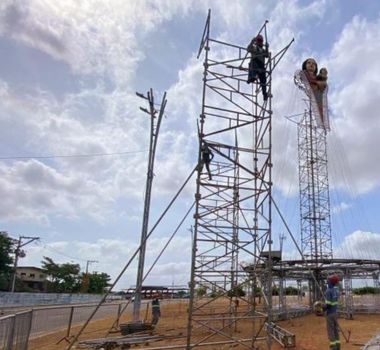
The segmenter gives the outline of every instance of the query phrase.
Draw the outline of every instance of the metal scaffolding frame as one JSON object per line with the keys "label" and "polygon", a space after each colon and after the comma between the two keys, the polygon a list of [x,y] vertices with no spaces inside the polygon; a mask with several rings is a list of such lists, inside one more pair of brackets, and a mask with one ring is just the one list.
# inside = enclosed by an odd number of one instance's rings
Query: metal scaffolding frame
{"label": "metal scaffolding frame", "polygon": [[[332,274],[337,274],[340,278],[342,283],[340,285],[341,293],[341,307],[339,311],[345,318],[352,319],[355,314],[364,313],[380,313],[380,297],[377,291],[372,299],[363,305],[353,299],[353,280],[365,280],[366,284],[372,281],[373,287],[378,289],[379,284],[380,260],[360,259],[321,259],[319,260],[289,260],[277,261],[273,266],[273,280],[275,284],[279,284],[284,280],[291,283],[297,283],[299,290],[304,283],[308,283],[311,287],[316,274],[320,277],[322,281],[326,281],[328,276]],[[290,317],[294,317],[294,313],[298,310],[292,310],[291,306],[284,309],[280,307],[278,312],[274,312],[274,319],[278,318],[283,319]],[[313,289],[309,287],[310,294],[309,297],[309,312],[311,312],[314,301],[312,297]]]}
{"label": "metal scaffolding frame", "polygon": [[[198,174],[196,184],[196,205],[194,217],[195,221],[193,241],[188,324],[187,349],[192,349],[206,345],[227,345],[256,350],[257,342],[265,341],[270,349],[272,337],[268,335],[272,328],[272,246],[271,227],[272,155],[271,93],[272,71],[293,41],[272,58],[270,52],[266,65],[268,100],[263,100],[259,83],[247,85],[247,68],[242,67],[247,56],[247,48],[210,38],[210,15],[209,11],[198,55],[204,51],[204,61],[202,109],[198,122],[199,143]],[[209,175],[201,153],[205,144],[215,156],[209,165]],[[248,263],[254,266],[265,264],[265,268],[258,271],[253,279],[243,268]],[[238,331],[239,324],[252,324],[251,336],[243,339]],[[265,305],[258,307],[254,299],[257,286],[261,288]],[[259,33],[267,34],[266,21]]]}

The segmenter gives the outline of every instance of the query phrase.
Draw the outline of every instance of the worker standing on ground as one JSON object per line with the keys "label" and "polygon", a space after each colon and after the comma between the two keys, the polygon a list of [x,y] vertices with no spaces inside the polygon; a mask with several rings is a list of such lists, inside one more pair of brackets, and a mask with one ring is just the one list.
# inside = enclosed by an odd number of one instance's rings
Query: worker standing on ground
{"label": "worker standing on ground", "polygon": [[337,286],[339,282],[339,279],[337,275],[332,275],[328,277],[328,287],[325,293],[325,306],[326,312],[327,328],[328,336],[330,343],[330,350],[340,350],[339,329],[337,311],[339,294]]}
{"label": "worker standing on ground", "polygon": [[209,179],[210,180],[212,180],[211,172],[210,168],[210,164],[214,156],[213,152],[209,149],[208,145],[205,141],[202,145],[201,150],[201,172],[203,168],[203,163],[206,167],[206,169],[208,173]]}
{"label": "worker standing on ground", "polygon": [[161,316],[160,307],[159,296],[160,295],[156,294],[153,296],[152,305],[152,322],[151,320],[152,325],[156,325],[158,323],[159,319]]}
{"label": "worker standing on ground", "polygon": [[268,43],[264,44],[263,35],[259,34],[253,38],[249,45],[248,44],[247,50],[251,55],[249,66],[248,78],[247,83],[254,83],[258,78],[261,87],[264,100],[267,100],[268,97],[266,83],[267,85],[266,77],[265,62],[265,58],[269,56],[268,49]]}

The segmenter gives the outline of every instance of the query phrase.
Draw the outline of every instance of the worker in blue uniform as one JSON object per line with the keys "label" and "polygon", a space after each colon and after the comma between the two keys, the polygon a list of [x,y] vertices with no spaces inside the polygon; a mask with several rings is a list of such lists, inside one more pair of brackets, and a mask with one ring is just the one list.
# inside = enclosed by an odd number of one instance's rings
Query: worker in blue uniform
{"label": "worker in blue uniform", "polygon": [[334,274],[328,277],[328,287],[325,293],[325,304],[327,327],[327,331],[330,344],[330,350],[340,350],[339,330],[337,310],[338,306],[339,292],[337,287],[339,282],[338,276]]}

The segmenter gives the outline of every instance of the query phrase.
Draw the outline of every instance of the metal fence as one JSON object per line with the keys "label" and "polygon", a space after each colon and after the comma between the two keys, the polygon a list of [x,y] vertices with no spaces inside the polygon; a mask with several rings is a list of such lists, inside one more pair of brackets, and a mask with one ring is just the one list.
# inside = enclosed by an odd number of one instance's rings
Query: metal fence
{"label": "metal fence", "polygon": [[[0,318],[0,350],[27,350],[28,342],[30,338],[34,338],[44,334],[65,330],[67,335],[62,340],[69,338],[73,326],[80,324],[86,321],[97,305],[76,305],[48,307],[35,308],[31,310],[6,316]],[[110,317],[117,317],[126,303],[106,303],[101,305],[92,320],[98,320]],[[131,308],[128,306],[128,310]]]}
{"label": "metal fence", "polygon": [[7,316],[0,318],[0,350],[27,350],[29,337],[30,333],[33,316],[33,312],[31,309],[30,311],[22,312],[12,315]]}

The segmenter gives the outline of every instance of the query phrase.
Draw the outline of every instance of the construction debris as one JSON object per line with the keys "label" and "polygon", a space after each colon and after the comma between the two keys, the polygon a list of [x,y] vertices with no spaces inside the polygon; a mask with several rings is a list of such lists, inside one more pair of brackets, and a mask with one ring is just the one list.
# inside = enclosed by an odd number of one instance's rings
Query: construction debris
{"label": "construction debris", "polygon": [[273,323],[267,324],[269,323],[265,323],[264,327],[268,334],[269,334],[281,345],[285,348],[287,349],[292,348],[294,348],[296,344],[295,335],[284,329],[272,322]]}
{"label": "construction debris", "polygon": [[129,334],[143,332],[147,331],[151,331],[155,328],[154,327],[151,323],[135,322],[127,322],[129,323],[121,324],[119,326],[122,335],[127,335]]}
{"label": "construction debris", "polygon": [[362,350],[375,350],[380,349],[380,334],[378,334],[370,340],[363,348],[362,346]]}
{"label": "construction debris", "polygon": [[131,337],[125,336],[126,337],[105,338],[93,339],[79,342],[79,348],[83,348],[111,350],[119,347],[123,349],[129,349],[133,345],[140,344],[144,344],[148,345],[150,341],[151,342],[157,341],[161,340],[165,338],[164,336],[141,335],[139,336],[135,336]]}

